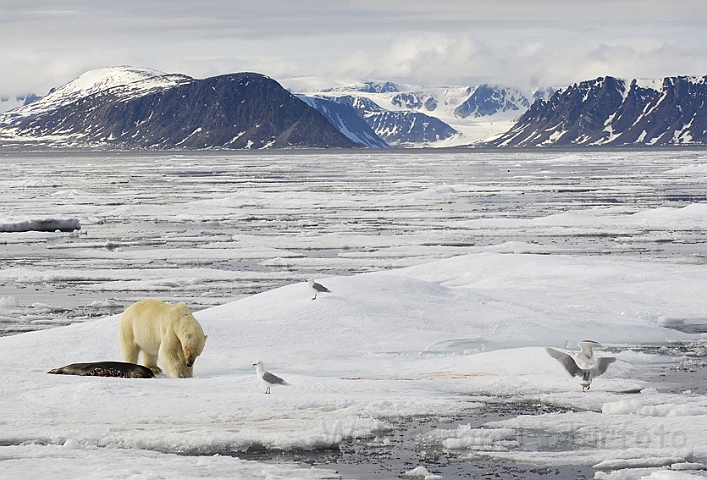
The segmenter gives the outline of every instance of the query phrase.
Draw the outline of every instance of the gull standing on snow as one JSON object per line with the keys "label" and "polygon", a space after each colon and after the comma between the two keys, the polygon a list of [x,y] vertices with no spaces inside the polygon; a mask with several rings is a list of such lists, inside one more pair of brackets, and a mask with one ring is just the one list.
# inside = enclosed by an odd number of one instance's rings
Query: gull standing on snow
{"label": "gull standing on snow", "polygon": [[317,294],[321,292],[330,293],[332,292],[326,287],[316,282],[312,279],[310,279],[312,278],[304,280],[309,284],[309,287],[313,290],[314,294],[314,295],[311,300],[316,300]]}
{"label": "gull standing on snow", "polygon": [[256,373],[259,380],[266,385],[266,389],[265,394],[270,394],[270,390],[271,386],[276,385],[289,385],[285,380],[269,372],[265,371],[263,361],[258,362],[253,364],[253,366],[256,366]]}
{"label": "gull standing on snow", "polygon": [[603,347],[599,343],[589,340],[579,342],[580,352],[564,352],[551,348],[546,348],[548,354],[559,361],[571,376],[576,376],[581,377],[580,383],[583,391],[589,391],[593,378],[605,373],[609,365],[615,361],[616,357],[600,357],[594,362],[592,361],[593,355],[593,349]]}

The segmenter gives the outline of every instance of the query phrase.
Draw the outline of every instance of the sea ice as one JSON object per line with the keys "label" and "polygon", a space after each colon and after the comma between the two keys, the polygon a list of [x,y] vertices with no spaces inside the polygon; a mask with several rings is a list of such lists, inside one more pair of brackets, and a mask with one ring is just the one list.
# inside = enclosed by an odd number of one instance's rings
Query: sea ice
{"label": "sea ice", "polygon": [[[678,469],[707,463],[707,404],[700,385],[686,385],[676,393],[666,392],[648,374],[662,367],[670,378],[679,367],[700,371],[705,335],[679,332],[703,326],[707,317],[704,182],[700,169],[688,168],[705,162],[702,152],[689,150],[666,159],[665,152],[579,152],[572,154],[509,152],[394,153],[257,155],[194,154],[17,154],[2,165],[0,225],[40,218],[80,219],[81,231],[66,233],[28,231],[2,234],[0,241],[0,322],[24,329],[75,322],[68,326],[0,338],[0,470],[10,476],[121,478],[132,475],[145,477],[338,478],[332,469],[238,459],[246,452],[284,452],[335,449],[347,440],[375,442],[404,418],[471,415],[481,403],[550,405],[554,413],[516,416],[476,426],[452,421],[424,439],[460,458],[553,465],[601,466],[596,478],[625,479],[669,475],[698,476],[700,471]],[[71,363],[118,359],[117,324],[123,305],[148,296],[189,303],[209,337],[192,379],[135,380],[47,375],[47,370]],[[584,338],[601,342],[618,361],[585,392],[543,348],[571,349]],[[293,385],[264,396],[251,367],[259,359]],[[313,302],[303,279],[313,275],[333,291]]]}
{"label": "sea ice", "polygon": [[[697,266],[566,256],[515,255],[488,253],[454,258],[387,272],[326,278],[333,293],[312,303],[305,283],[300,282],[195,313],[210,338],[191,379],[134,380],[46,375],[49,369],[73,362],[118,359],[117,315],[81,324],[0,338],[3,389],[0,395],[1,441],[0,458],[15,471],[47,473],[56,467],[68,475],[83,474],[102,462],[130,453],[130,471],[137,475],[157,458],[164,469],[174,454],[205,455],[200,461],[217,469],[228,463],[237,472],[246,472],[256,464],[217,456],[234,455],[255,447],[268,450],[334,448],[347,438],[372,438],[391,427],[385,419],[421,415],[452,415],[469,408],[469,398],[497,397],[570,406],[575,411],[513,418],[473,428],[462,426],[440,430],[428,437],[447,449],[485,458],[551,465],[568,465],[580,460],[601,469],[633,469],[707,460],[707,403],[702,395],[668,395],[649,388],[643,394],[627,397],[621,392],[651,385],[632,379],[633,372],[650,364],[649,357],[634,367],[630,362],[638,354],[619,355],[616,367],[597,379],[586,394],[541,347],[590,337],[620,352],[622,346],[702,337],[667,329],[656,320],[667,311],[706,315],[707,306],[695,290],[707,289],[707,273]],[[260,358],[293,385],[264,396],[251,367]],[[555,451],[530,449],[522,442],[528,432],[569,438],[570,449]],[[286,478],[329,478],[323,469],[303,470],[291,465],[259,465]],[[102,470],[98,478],[117,478],[117,471]]]}

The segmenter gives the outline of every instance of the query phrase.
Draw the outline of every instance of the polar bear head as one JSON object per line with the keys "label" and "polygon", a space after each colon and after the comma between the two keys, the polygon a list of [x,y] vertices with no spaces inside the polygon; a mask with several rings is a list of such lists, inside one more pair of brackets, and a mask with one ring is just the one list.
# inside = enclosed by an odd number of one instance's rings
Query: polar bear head
{"label": "polar bear head", "polygon": [[185,333],[181,340],[186,367],[192,367],[196,359],[202,352],[205,345],[205,342],[208,336],[203,334],[203,331],[201,335],[189,333]]}
{"label": "polar bear head", "polygon": [[208,336],[204,334],[202,327],[185,304],[181,302],[176,306],[180,311],[180,320],[177,325],[175,332],[181,343],[184,360],[187,367],[192,367],[196,359],[202,352],[204,348],[206,340]]}

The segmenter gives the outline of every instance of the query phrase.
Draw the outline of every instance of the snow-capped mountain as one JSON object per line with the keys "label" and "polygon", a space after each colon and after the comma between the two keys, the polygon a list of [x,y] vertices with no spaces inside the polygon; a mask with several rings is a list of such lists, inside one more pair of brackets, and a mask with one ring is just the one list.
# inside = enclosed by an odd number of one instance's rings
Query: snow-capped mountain
{"label": "snow-capped mountain", "polygon": [[[272,124],[269,119],[255,118],[250,121],[243,117],[238,131],[220,124],[221,118],[235,115],[235,106],[194,86],[201,82],[185,75],[169,74],[151,69],[123,66],[101,68],[87,72],[35,101],[0,114],[0,138],[68,145],[119,145],[124,148],[262,148],[276,145],[289,146],[292,139],[280,142],[254,134],[249,143],[244,135],[254,125]],[[347,87],[337,87],[299,95],[299,99],[325,117],[348,141],[334,140],[331,131],[315,141],[316,134],[310,131],[292,145],[302,146],[352,146],[357,143],[371,148],[432,146],[437,147],[474,144],[506,131],[530,103],[518,89],[485,85],[470,87],[417,87],[384,81],[378,82],[368,81]],[[256,93],[249,100],[266,103],[251,107],[250,114],[265,114],[264,105],[271,101]],[[174,90],[205,96],[184,101],[171,95]],[[227,115],[221,111],[214,117],[213,109],[227,108],[232,111]],[[277,127],[270,134],[274,139],[282,133]],[[163,101],[168,98],[176,103],[168,108]],[[156,118],[155,112],[171,111]],[[309,129],[321,123],[309,123]],[[228,96],[227,89],[219,93]]]}
{"label": "snow-capped mountain", "polygon": [[47,145],[104,146],[119,148],[285,148],[289,147],[346,148],[361,146],[372,148],[400,147],[495,146],[686,145],[707,143],[707,77],[668,77],[663,79],[629,80],[605,76],[560,89],[544,88],[527,95],[517,88],[487,85],[448,87],[422,87],[383,82],[367,82],[294,95],[269,78],[255,73],[230,74],[201,80],[182,75],[131,67],[108,67],[91,71],[37,99],[25,98],[20,106],[0,114],[0,140],[6,143],[40,142]]}
{"label": "snow-capped mountain", "polygon": [[348,92],[355,91],[367,93],[388,93],[400,91],[397,84],[390,82],[383,82],[367,81],[352,86],[334,87],[321,90],[323,92]]}
{"label": "snow-capped mountain", "polygon": [[707,77],[694,77],[680,76],[661,79],[627,80],[611,77],[603,77],[573,85],[556,93],[547,101],[536,101],[511,129],[489,144],[503,146],[639,145],[682,145],[707,143]]}
{"label": "snow-capped mountain", "polygon": [[348,105],[323,98],[299,95],[298,98],[317,110],[326,117],[329,122],[350,139],[355,142],[366,146],[370,148],[389,148],[388,144],[376,134],[366,121],[357,114],[355,110]]}
{"label": "snow-capped mountain", "polygon": [[494,87],[484,84],[475,88],[469,97],[464,102],[454,109],[454,115],[460,118],[465,118],[472,116],[476,118],[488,116],[492,116],[496,114],[511,111],[518,111],[523,112],[529,108],[530,104],[527,98],[517,89]]}
{"label": "snow-capped mountain", "polygon": [[363,119],[379,137],[386,141],[389,145],[398,146],[407,146],[428,145],[451,137],[459,133],[447,124],[436,118],[429,116],[422,112],[401,110],[393,111],[384,109],[368,97],[349,94],[332,97],[332,100],[353,109],[359,117]]}
{"label": "snow-capped mountain", "polygon": [[52,110],[98,93],[110,90],[114,96],[126,99],[139,96],[153,90],[168,88],[194,79],[185,75],[169,74],[151,69],[123,66],[119,67],[104,67],[86,72],[75,79],[57,88],[51,90],[46,96],[38,98],[31,102],[25,102],[23,106],[0,115],[0,126],[11,124],[32,116],[48,112]]}
{"label": "snow-capped mountain", "polygon": [[326,118],[290,93],[272,79],[255,73],[241,73],[198,80],[182,75],[168,75],[154,70],[117,67],[90,71],[32,103],[0,115],[0,138],[7,142],[41,142],[49,145],[108,146],[119,148],[180,148],[189,149],[212,148],[284,148],[288,147],[347,148],[358,146],[328,122]]}
{"label": "snow-capped mountain", "polygon": [[364,82],[348,87],[336,87],[309,93],[310,96],[330,99],[353,107],[358,113],[374,130],[378,136],[395,146],[451,146],[477,143],[504,132],[512,126],[514,122],[531,104],[520,89],[488,85],[452,87],[426,87],[394,84],[390,82]]}

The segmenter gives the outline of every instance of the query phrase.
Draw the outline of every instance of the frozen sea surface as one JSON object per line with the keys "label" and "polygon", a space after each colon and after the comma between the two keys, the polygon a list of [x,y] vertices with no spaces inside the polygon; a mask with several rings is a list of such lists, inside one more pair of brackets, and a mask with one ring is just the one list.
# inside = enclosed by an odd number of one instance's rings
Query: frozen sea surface
{"label": "frozen sea surface", "polygon": [[[707,462],[706,330],[707,305],[705,152],[700,150],[594,151],[256,153],[252,154],[6,153],[1,167],[0,316],[6,331],[39,330],[0,338],[0,478],[240,478],[244,479],[401,478],[509,478],[704,479]],[[188,301],[209,337],[192,379],[137,380],[49,375],[47,370],[73,362],[118,359],[117,323],[124,305],[146,296]],[[585,337],[600,341],[617,360],[586,394],[543,347],[572,348]],[[264,396],[251,365],[258,360],[292,384]],[[303,279],[312,275],[333,291],[313,301]],[[33,231],[47,225],[68,226],[77,218],[82,228],[75,231]]]}
{"label": "frozen sea surface", "polygon": [[[0,280],[0,335],[99,317],[119,312],[129,303],[147,296],[186,301],[196,310],[313,277],[319,278],[398,268],[457,255],[485,251],[634,256],[675,262],[704,263],[707,256],[707,227],[704,212],[707,197],[706,152],[699,150],[618,151],[434,151],[395,152],[169,153],[4,152],[0,157],[0,233]],[[80,223],[80,231],[16,231],[53,224],[65,227]]]}

